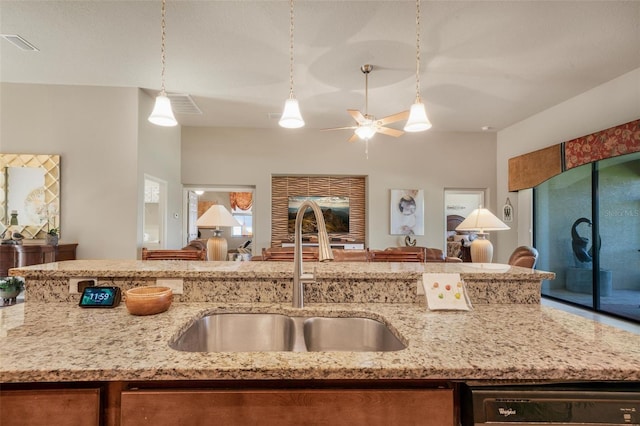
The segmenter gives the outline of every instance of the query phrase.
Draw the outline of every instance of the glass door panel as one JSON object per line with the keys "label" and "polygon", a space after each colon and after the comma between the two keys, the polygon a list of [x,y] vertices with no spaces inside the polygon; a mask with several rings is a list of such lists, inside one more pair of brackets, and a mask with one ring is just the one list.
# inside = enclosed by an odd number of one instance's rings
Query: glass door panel
{"label": "glass door panel", "polygon": [[598,166],[598,198],[599,210],[598,225],[601,240],[600,257],[600,288],[599,307],[601,311],[640,321],[640,153],[599,161]]}
{"label": "glass door panel", "polygon": [[543,282],[541,294],[593,308],[593,298],[592,294],[593,282],[592,277],[593,263],[589,253],[591,246],[591,226],[592,196],[591,165],[585,165],[563,173],[547,181],[535,188],[534,195],[535,216],[534,223],[534,244],[539,252],[539,259],[536,268],[556,272],[556,279]]}

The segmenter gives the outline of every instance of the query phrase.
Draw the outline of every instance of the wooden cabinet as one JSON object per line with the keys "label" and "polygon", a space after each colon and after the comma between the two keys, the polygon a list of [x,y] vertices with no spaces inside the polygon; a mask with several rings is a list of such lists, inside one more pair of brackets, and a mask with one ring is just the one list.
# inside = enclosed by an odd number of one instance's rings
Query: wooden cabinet
{"label": "wooden cabinet", "polygon": [[0,425],[5,426],[83,426],[100,425],[101,410],[100,401],[100,389],[93,388],[91,389],[64,389],[6,390],[0,391]]}
{"label": "wooden cabinet", "polygon": [[0,276],[7,276],[8,269],[52,262],[76,259],[76,253],[77,243],[64,243],[56,246],[31,244],[21,245],[0,245]]}
{"label": "wooden cabinet", "polygon": [[391,426],[396,425],[453,426],[455,421],[454,394],[453,389],[266,389],[244,390],[200,390],[196,389],[154,390],[125,390],[121,396],[120,426],[171,426],[183,424],[218,424],[227,426],[259,424],[263,426],[315,425],[340,426]]}

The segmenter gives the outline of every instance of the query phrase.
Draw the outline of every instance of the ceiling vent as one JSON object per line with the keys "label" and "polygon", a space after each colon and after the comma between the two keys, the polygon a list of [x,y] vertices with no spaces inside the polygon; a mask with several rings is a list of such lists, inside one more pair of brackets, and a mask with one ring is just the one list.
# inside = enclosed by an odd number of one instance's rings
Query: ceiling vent
{"label": "ceiling vent", "polygon": [[178,114],[189,114],[200,115],[203,113],[193,100],[189,94],[168,93],[167,96],[170,99],[173,111]]}
{"label": "ceiling vent", "polygon": [[24,51],[38,51],[40,50],[19,35],[3,34],[2,33],[1,37],[5,39],[11,43],[15,46]]}

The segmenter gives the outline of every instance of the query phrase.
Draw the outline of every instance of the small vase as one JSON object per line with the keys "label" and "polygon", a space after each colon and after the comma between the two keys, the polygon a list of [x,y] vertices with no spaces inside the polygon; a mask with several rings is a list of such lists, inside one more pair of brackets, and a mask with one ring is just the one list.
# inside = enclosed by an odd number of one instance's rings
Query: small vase
{"label": "small vase", "polygon": [[57,246],[58,244],[59,237],[57,235],[53,235],[47,234],[46,237],[46,244],[54,246]]}
{"label": "small vase", "polygon": [[17,289],[13,289],[9,290],[0,289],[0,298],[3,302],[3,305],[12,305],[16,303],[17,297],[20,293],[21,290]]}

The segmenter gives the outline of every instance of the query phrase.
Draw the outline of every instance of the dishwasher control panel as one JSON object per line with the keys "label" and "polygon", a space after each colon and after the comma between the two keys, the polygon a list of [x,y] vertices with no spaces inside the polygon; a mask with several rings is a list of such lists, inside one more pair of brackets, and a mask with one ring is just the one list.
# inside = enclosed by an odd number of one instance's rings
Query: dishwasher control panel
{"label": "dishwasher control panel", "polygon": [[464,393],[463,402],[463,426],[472,426],[490,424],[494,426],[505,425],[591,425],[595,426],[626,425],[640,426],[640,384],[636,383],[622,386],[603,387],[599,386],[561,387],[547,387],[543,385],[531,386],[512,386],[468,387]]}

